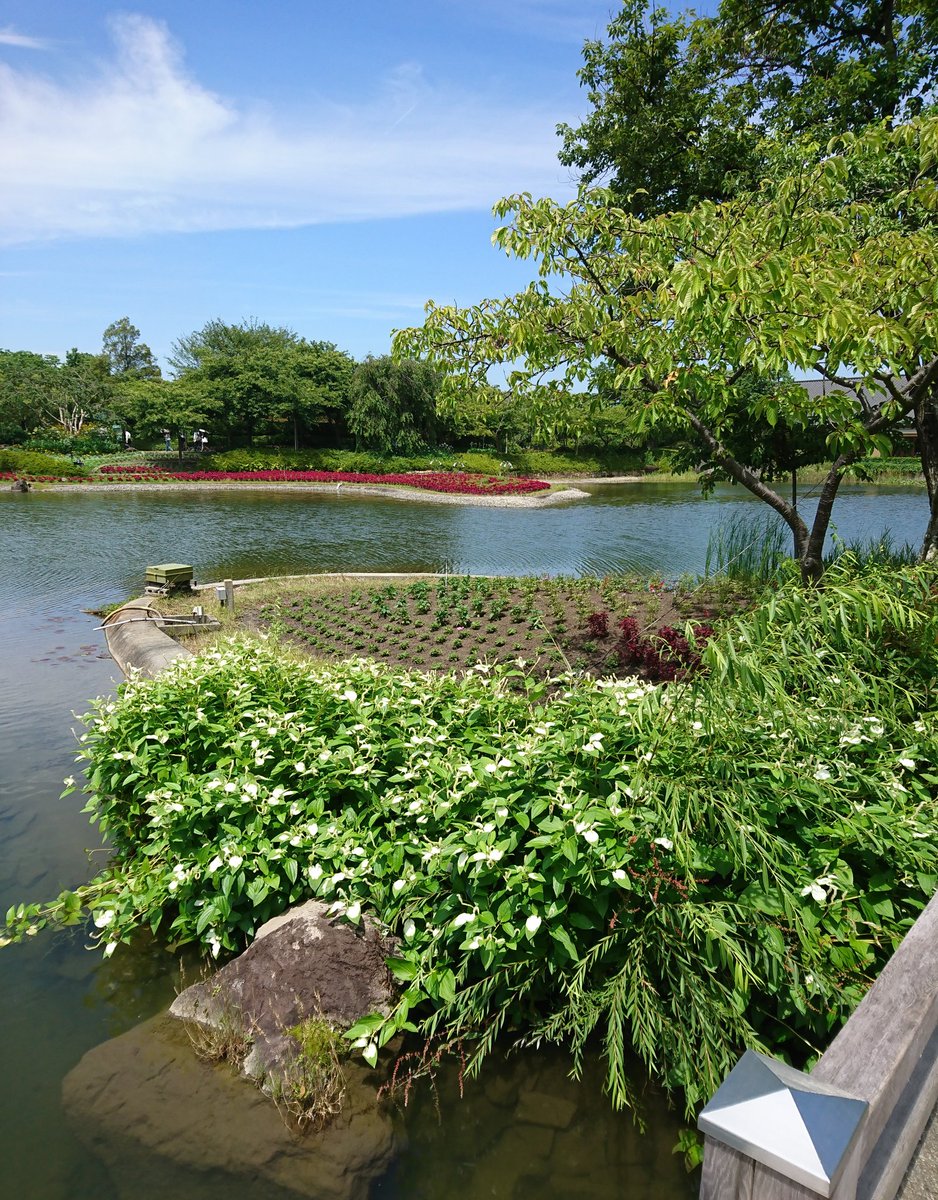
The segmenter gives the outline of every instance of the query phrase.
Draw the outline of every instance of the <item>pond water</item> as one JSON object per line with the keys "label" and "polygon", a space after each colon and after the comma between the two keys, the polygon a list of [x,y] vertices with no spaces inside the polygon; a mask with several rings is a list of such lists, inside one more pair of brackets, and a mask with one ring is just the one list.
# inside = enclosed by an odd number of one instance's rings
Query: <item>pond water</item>
{"label": "pond water", "polygon": [[[93,696],[113,690],[115,673],[94,618],[83,610],[135,595],[147,564],[170,561],[193,563],[200,580],[325,570],[444,570],[492,574],[571,574],[658,570],[669,577],[702,570],[709,529],[727,512],[761,507],[731,488],[703,503],[688,485],[592,486],[590,500],[551,509],[499,509],[279,491],[0,494],[0,804],[0,905],[52,895],[87,878],[102,854],[74,796],[60,801],[62,779],[73,771],[75,717]],[[140,946],[105,961],[86,950],[81,930],[38,938],[0,951],[0,993],[5,1085],[0,1093],[0,1173],[6,1193],[21,1200],[114,1200],[129,1194],[70,1133],[61,1113],[60,1082],[88,1049],[129,1029],[170,1003],[178,981],[177,963],[164,949]],[[373,1194],[383,1200],[436,1200],[459,1190],[465,1200],[497,1196],[626,1196],[641,1200],[680,1200],[697,1190],[670,1152],[681,1122],[652,1096],[649,1100],[649,1132],[639,1138],[628,1116],[612,1114],[593,1087],[580,1088],[566,1080],[562,1059],[531,1057],[527,1085],[570,1116],[563,1129],[521,1121],[493,1103],[485,1079],[457,1101],[453,1084],[440,1087],[441,1121],[426,1096],[405,1114],[409,1147]],[[834,512],[843,539],[874,537],[889,527],[896,542],[919,540],[928,510],[922,491],[848,488]],[[196,1200],[216,1194],[219,1179],[193,1174],[174,1198]],[[225,1185],[230,1200],[249,1193],[236,1177]]]}

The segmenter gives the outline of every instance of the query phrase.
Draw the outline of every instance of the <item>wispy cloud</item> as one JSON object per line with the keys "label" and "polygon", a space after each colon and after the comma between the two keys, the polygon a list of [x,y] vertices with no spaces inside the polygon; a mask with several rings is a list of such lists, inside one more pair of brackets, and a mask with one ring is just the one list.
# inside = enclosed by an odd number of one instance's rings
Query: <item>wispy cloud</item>
{"label": "wispy cloud", "polygon": [[0,240],[9,243],[56,237],[130,235],[152,232],[277,227],[489,207],[501,194],[521,190],[549,192],[568,187],[556,162],[555,114],[429,87],[417,66],[405,63],[358,106],[321,101],[292,113],[245,107],[202,86],[186,69],[181,52],[164,25],[144,16],[124,16],[113,22],[114,54],[80,82],[61,83],[34,72],[0,64],[0,171],[6,184],[0,193]]}
{"label": "wispy cloud", "polygon": [[8,27],[0,30],[0,45],[6,45],[20,48],[41,50],[48,49],[50,45],[46,40],[18,33]]}

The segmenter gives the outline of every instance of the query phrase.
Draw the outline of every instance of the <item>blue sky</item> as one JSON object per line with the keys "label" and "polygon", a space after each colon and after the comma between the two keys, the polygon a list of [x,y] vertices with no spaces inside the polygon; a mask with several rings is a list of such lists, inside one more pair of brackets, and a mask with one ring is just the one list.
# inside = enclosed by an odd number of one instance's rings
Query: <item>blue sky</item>
{"label": "blue sky", "polygon": [[587,107],[576,77],[584,38],[603,35],[616,0],[291,0],[176,0],[116,7],[104,0],[4,0],[0,17],[0,347],[63,355],[72,346],[97,352],[106,324],[126,314],[164,364],[174,340],[215,318],[285,324],[307,337],[332,341],[357,357],[387,352],[392,328],[419,323],[426,299],[465,303],[515,290],[530,277],[530,266],[510,262],[490,245],[492,204],[502,195],[524,190],[564,198],[574,183],[557,159],[556,123],[577,123]]}

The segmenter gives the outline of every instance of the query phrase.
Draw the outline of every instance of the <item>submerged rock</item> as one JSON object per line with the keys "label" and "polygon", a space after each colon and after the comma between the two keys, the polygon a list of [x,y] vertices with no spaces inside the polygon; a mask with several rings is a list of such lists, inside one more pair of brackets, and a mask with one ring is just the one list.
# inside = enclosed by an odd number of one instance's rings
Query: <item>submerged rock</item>
{"label": "submerged rock", "polygon": [[164,1200],[167,1195],[182,1194],[204,1200],[229,1200],[234,1193],[242,1200],[365,1200],[373,1180],[388,1171],[395,1149],[392,1121],[376,1104],[372,1074],[356,1064],[346,1066],[348,1086],[345,1109],[326,1130],[299,1137],[289,1130],[270,1099],[225,1068],[197,1059],[183,1025],[163,1014],[88,1052],[63,1082],[63,1105],[72,1131],[106,1164],[121,1200]]}
{"label": "submerged rock", "polygon": [[395,1150],[394,1126],[375,1098],[380,1076],[358,1063],[344,1063],[345,1093],[343,1108],[325,1129],[296,1136],[272,1100],[225,1065],[206,1062],[195,1048],[229,1060],[288,1107],[290,1081],[295,1081],[300,1047],[290,1032],[307,1018],[321,1018],[340,1031],[370,1012],[388,1011],[395,992],[385,961],[397,946],[366,919],[360,928],[329,919],[325,906],[312,900],[265,924],[248,950],[209,978],[184,990],[166,1013],[90,1051],[63,1082],[65,1112],[76,1133],[107,1164],[119,1194],[133,1200],[161,1200],[175,1189],[202,1198],[229,1197],[234,1184],[240,1200],[364,1200],[374,1179],[387,1172]]}

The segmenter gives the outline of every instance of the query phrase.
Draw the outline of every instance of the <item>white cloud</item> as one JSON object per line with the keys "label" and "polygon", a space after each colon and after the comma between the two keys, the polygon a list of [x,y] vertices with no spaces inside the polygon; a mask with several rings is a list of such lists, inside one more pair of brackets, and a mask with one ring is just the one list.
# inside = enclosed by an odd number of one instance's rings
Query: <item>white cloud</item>
{"label": "white cloud", "polygon": [[10,243],[55,237],[131,235],[151,232],[276,227],[489,207],[501,194],[522,190],[553,192],[570,187],[556,161],[555,117],[551,113],[428,87],[416,65],[404,64],[358,106],[319,100],[298,114],[246,107],[206,89],[185,70],[180,51],[165,26],[144,16],[125,16],[113,21],[114,56],[80,82],[63,83],[0,63],[0,241]]}
{"label": "white cloud", "polygon": [[43,39],[17,33],[11,28],[0,29],[0,45],[6,45],[19,48],[43,50],[49,48],[49,43]]}

